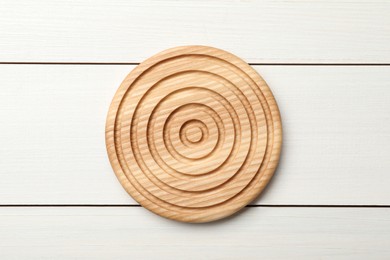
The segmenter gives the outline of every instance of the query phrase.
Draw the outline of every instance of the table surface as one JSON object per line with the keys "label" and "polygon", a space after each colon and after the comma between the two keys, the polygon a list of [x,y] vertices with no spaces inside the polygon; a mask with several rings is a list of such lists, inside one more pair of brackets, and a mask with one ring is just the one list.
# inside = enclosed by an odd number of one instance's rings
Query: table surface
{"label": "table surface", "polygon": [[[347,1],[240,1],[236,0],[212,1],[126,1],[90,0],[72,1],[50,1],[0,0],[0,179],[0,255],[1,259],[40,258],[143,259],[238,259],[328,259],[390,259],[390,1],[351,0]],[[221,221],[205,224],[185,224],[163,219],[140,207],[122,188],[111,169],[106,153],[104,135],[105,118],[112,98],[122,80],[142,60],[169,47],[194,44],[214,46],[231,52],[241,57],[263,76],[273,91],[282,115],[284,139],[280,164],[270,184],[259,198],[237,215]]]}

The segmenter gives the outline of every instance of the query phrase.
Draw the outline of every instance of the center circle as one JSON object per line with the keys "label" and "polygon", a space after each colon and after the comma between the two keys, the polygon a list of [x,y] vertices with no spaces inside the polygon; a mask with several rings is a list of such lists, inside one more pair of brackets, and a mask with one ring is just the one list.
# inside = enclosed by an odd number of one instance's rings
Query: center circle
{"label": "center circle", "polygon": [[207,127],[204,122],[200,121],[202,120],[193,119],[193,120],[186,121],[180,128],[180,138],[184,145],[190,146],[199,144],[206,140],[208,136],[209,132]]}
{"label": "center circle", "polygon": [[201,141],[203,137],[203,133],[201,128],[196,126],[197,127],[188,127],[185,131],[185,133],[184,133],[188,141],[192,143],[197,143]]}

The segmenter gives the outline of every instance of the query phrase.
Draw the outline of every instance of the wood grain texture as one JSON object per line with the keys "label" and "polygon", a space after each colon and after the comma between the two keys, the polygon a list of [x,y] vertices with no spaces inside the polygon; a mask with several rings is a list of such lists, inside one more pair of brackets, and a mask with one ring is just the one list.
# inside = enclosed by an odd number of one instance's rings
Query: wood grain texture
{"label": "wood grain texture", "polygon": [[[50,1],[0,0],[0,63],[138,63],[158,51],[178,45],[198,44],[215,46],[237,54],[250,63],[278,65],[254,67],[272,87],[283,117],[284,136],[283,151],[278,170],[259,199],[251,204],[324,205],[390,205],[389,182],[390,156],[390,2],[386,0],[307,1],[235,0],[163,0],[116,0],[66,0]],[[390,259],[389,208],[256,207],[240,212],[240,216],[210,224],[191,225],[162,219],[141,208],[81,207],[53,208],[48,204],[136,204],[122,188],[112,173],[104,143],[104,126],[106,113],[117,86],[134,66],[43,66],[39,65],[17,66],[0,65],[0,204],[46,204],[44,207],[0,207],[0,259],[205,259],[357,259]],[[279,64],[359,64],[364,66],[280,66]],[[200,137],[193,131],[192,142]],[[381,64],[386,66],[367,66],[367,64]]]}
{"label": "wood grain texture", "polygon": [[114,96],[107,118],[106,131],[106,145],[111,164],[119,180],[128,193],[144,207],[164,217],[185,222],[207,222],[216,220],[232,215],[257,197],[265,187],[274,173],[279,159],[282,140],[282,131],[280,115],[276,102],[268,86],[258,73],[242,60],[234,55],[219,49],[203,46],[182,46],[163,51],[144,61],[127,76]]}
{"label": "wood grain texture", "polygon": [[[305,204],[340,205],[347,204],[390,205],[390,195],[388,191],[390,164],[389,158],[390,150],[390,67],[338,66],[254,66],[272,88],[282,115],[284,135],[281,159],[276,173],[258,200],[254,204]],[[112,171],[107,157],[104,139],[105,121],[110,102],[122,80],[135,66],[13,65],[0,65],[0,117],[2,121],[0,125],[0,204],[136,204],[121,187]]]}
{"label": "wood grain texture", "polygon": [[219,0],[161,1],[139,0],[135,1],[119,0],[114,2],[107,0],[96,0],[93,4],[88,0],[62,0],[58,1],[42,0],[37,1],[9,0],[0,0],[0,62],[140,62],[154,53],[174,46],[196,44],[215,46],[234,53],[248,62],[259,63],[390,63],[390,2],[385,0],[374,1],[366,0],[331,1],[327,0],[315,1],[299,1],[291,0],[283,1],[261,0],[253,1]]}
{"label": "wood grain texture", "polygon": [[0,228],[2,232],[0,240],[0,258],[5,259],[126,259],[319,259],[388,259],[390,255],[390,209],[296,208],[254,208],[244,211],[237,217],[224,221],[205,224],[190,224],[173,222],[154,215],[141,208],[0,208]]}

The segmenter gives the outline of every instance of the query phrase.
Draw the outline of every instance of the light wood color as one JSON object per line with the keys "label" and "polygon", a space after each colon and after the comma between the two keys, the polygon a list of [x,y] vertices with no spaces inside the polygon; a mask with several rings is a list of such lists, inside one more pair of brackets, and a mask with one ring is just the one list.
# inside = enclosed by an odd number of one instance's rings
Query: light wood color
{"label": "light wood color", "polygon": [[278,163],[281,148],[282,132],[279,111],[275,100],[268,86],[258,73],[243,61],[230,53],[214,48],[202,46],[185,46],[170,49],[162,52],[143,62],[128,75],[115,95],[107,117],[106,134],[107,149],[112,166],[118,178],[128,193],[144,207],[164,217],[184,222],[208,222],[228,216],[236,212],[257,197],[271,178]]}
{"label": "light wood color", "polygon": [[[390,113],[390,66],[366,66],[373,63],[390,63],[390,0],[305,1],[169,0],[55,0],[0,0],[0,62],[72,62],[74,65],[0,65],[0,205],[0,259],[227,259],[390,259],[390,213],[388,208],[290,207],[294,205],[390,205]],[[272,88],[283,118],[283,147],[278,169],[259,198],[250,204],[270,204],[274,207],[244,209],[238,217],[210,224],[192,225],[167,220],[138,207],[114,208],[113,204],[137,204],[120,185],[112,171],[107,155],[104,139],[107,110],[117,87],[134,66],[130,64],[118,66],[114,63],[140,62],[152,54],[169,47],[188,44],[199,44],[216,46],[236,54],[247,62],[259,64],[253,66]],[[110,207],[51,207],[55,204],[103,204]],[[4,204],[39,204],[45,207],[3,207]],[[327,64],[328,66],[302,66],[304,64]],[[87,62],[100,63],[96,65],[78,65]],[[275,64],[296,64],[292,66],[275,66]],[[352,62],[365,65],[350,66]],[[329,66],[335,63],[348,66]],[[282,203],[289,207],[278,207]]]}

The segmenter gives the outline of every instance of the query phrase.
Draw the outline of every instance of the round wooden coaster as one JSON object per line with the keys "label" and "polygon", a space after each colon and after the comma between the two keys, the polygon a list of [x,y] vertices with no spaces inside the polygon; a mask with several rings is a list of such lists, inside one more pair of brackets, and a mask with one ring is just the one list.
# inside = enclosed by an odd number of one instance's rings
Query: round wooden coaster
{"label": "round wooden coaster", "polygon": [[236,212],[258,196],[272,176],[277,165],[281,149],[282,133],[279,111],[273,95],[264,80],[246,63],[234,55],[218,49],[202,46],[185,46],[166,50],[148,59],[135,68],[125,79],[115,95],[108,113],[106,128],[106,143],[109,157],[113,168],[119,180],[128,193],[144,207],[166,218],[187,222],[208,222],[226,217]]}

